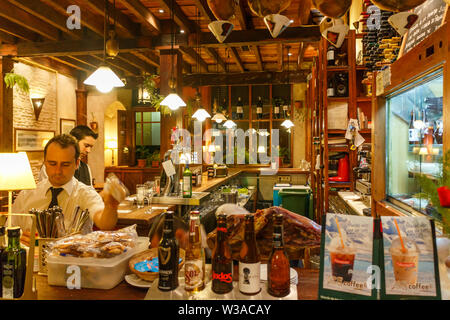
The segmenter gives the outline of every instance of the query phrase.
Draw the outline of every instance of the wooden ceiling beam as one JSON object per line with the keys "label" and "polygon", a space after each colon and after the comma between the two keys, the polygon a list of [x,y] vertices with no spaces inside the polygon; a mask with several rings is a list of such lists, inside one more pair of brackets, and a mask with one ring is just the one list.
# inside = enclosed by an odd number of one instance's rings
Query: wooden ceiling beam
{"label": "wooden ceiling beam", "polygon": [[23,27],[40,35],[46,39],[54,40],[58,40],[60,38],[60,34],[58,30],[32,15],[25,11],[15,6],[9,2],[5,0],[0,1],[0,16]]}
{"label": "wooden ceiling beam", "polygon": [[159,68],[160,66],[160,60],[158,55],[153,53],[149,51],[143,51],[139,52],[133,51],[135,52],[131,52],[131,53],[147,63],[155,67]]}
{"label": "wooden ceiling beam", "polygon": [[248,85],[249,83],[256,84],[286,84],[289,79],[289,83],[298,83],[305,82],[308,72],[307,71],[285,72],[266,72],[229,73],[225,74],[224,73],[214,74],[210,73],[206,74],[199,74],[183,75],[183,86],[197,87],[206,83],[211,86],[218,85]]}
{"label": "wooden ceiling beam", "polygon": [[[70,58],[71,58],[87,65],[90,66],[96,70],[100,65],[103,61],[103,60],[98,57],[94,56],[70,56]],[[117,67],[110,65],[110,67],[118,76],[122,77],[124,76],[124,72],[123,71],[118,69]]]}
{"label": "wooden ceiling beam", "polygon": [[206,47],[208,48],[205,48],[206,53],[222,68],[223,72],[227,72],[227,70],[225,62],[223,60],[215,50],[216,49],[212,48]]}
{"label": "wooden ceiling beam", "polygon": [[63,75],[73,78],[77,79],[81,74],[85,74],[79,70],[72,68],[67,65],[54,60],[47,57],[38,57],[34,58],[19,58],[14,60],[21,62],[25,64],[49,70],[50,71],[57,72]]}
{"label": "wooden ceiling beam", "polygon": [[245,72],[245,69],[238,53],[236,48],[235,47],[231,47],[230,50],[232,56],[236,64],[241,72]]}
{"label": "wooden ceiling beam", "polygon": [[142,24],[146,28],[150,29],[152,33],[159,34],[160,32],[160,22],[142,3],[138,0],[118,0],[121,4],[129,10]]}
{"label": "wooden ceiling beam", "polygon": [[69,34],[73,38],[78,39],[82,39],[82,34],[81,30],[69,30],[67,27],[67,22],[65,17],[52,8],[44,5],[38,1],[34,0],[8,0],[9,2],[23,10],[47,23],[53,27],[63,32]]}
{"label": "wooden ceiling beam", "polygon": [[0,31],[0,43],[3,42],[10,44],[14,44],[16,42],[16,38],[12,35],[3,31]]}
{"label": "wooden ceiling beam", "polygon": [[201,15],[209,22],[215,21],[216,19],[214,15],[210,9],[208,5],[206,0],[193,0],[193,1],[195,5],[199,10]]}
{"label": "wooden ceiling beam", "polygon": [[0,31],[2,31],[13,36],[23,40],[30,41],[36,41],[37,39],[37,34],[33,32],[2,17],[0,17]]}
{"label": "wooden ceiling beam", "polygon": [[117,58],[121,59],[125,62],[130,64],[142,71],[145,72],[149,73],[153,73],[154,71],[154,67],[148,64],[140,59],[136,56],[130,53],[122,53],[117,56]]}
{"label": "wooden ceiling beam", "polygon": [[191,21],[184,13],[178,4],[173,0],[158,0],[162,8],[163,9],[170,14],[172,14],[171,1],[173,1],[173,16],[175,23],[187,33],[194,33],[197,31],[197,27],[195,22]]}
{"label": "wooden ceiling beam", "polygon": [[[136,68],[128,63],[124,61],[120,60],[116,58],[117,59],[107,59],[106,61],[107,65],[113,66],[121,70],[126,74],[124,75],[132,75],[137,76],[141,75],[140,70]],[[95,58],[98,59],[101,64],[103,61],[103,56],[99,55],[91,55]]]}
{"label": "wooden ceiling beam", "polygon": [[[185,38],[183,37],[177,37],[177,44],[192,47],[199,45],[202,47],[228,47],[226,46],[238,47],[254,45],[262,45],[278,43],[297,43],[301,41],[308,42],[315,42],[320,41],[321,37],[320,31],[318,26],[305,26],[301,27],[292,27],[288,28],[276,38],[272,37],[267,29],[240,30],[236,30],[230,33],[223,43],[219,43],[212,33],[208,32],[204,32],[197,34],[191,34],[188,38],[188,45],[184,44]],[[154,39],[154,47],[157,48],[161,46],[165,47],[170,46],[170,36],[164,36],[162,35]],[[197,45],[197,36],[199,40]]]}
{"label": "wooden ceiling beam", "polygon": [[186,55],[192,59],[192,60],[195,64],[196,70],[197,68],[197,64],[199,64],[202,69],[202,72],[208,72],[208,65],[193,48],[185,47],[180,47],[179,50],[182,54]]}
{"label": "wooden ceiling beam", "polygon": [[[116,12],[111,15],[116,15],[116,26],[118,30],[118,33],[122,34],[127,37],[134,37],[138,35],[139,31],[139,25],[131,20],[128,16],[116,8]],[[104,17],[105,7],[105,2],[102,0],[82,0],[92,11]],[[111,20],[110,23],[114,23]],[[112,6],[109,8],[112,9]],[[32,1],[34,0],[27,0]]]}
{"label": "wooden ceiling beam", "polygon": [[260,48],[256,45],[252,45],[254,46],[250,46],[250,47],[256,58],[256,62],[258,66],[258,70],[260,71],[264,71],[264,69],[261,56],[259,49]]}
{"label": "wooden ceiling beam", "polygon": [[92,67],[90,67],[85,64],[80,63],[80,61],[78,61],[69,57],[51,57],[51,59],[67,65],[73,68],[89,73],[93,71]]}
{"label": "wooden ceiling beam", "polygon": [[[17,55],[21,57],[44,56],[82,55],[99,54],[103,54],[103,39],[85,39],[81,40],[70,40],[43,42],[27,42],[17,43],[15,46],[17,51]],[[127,39],[118,39],[119,45],[119,52],[142,51],[148,50],[151,46],[151,39],[146,37],[139,37],[141,38]],[[0,22],[0,29],[1,27],[1,20]]]}

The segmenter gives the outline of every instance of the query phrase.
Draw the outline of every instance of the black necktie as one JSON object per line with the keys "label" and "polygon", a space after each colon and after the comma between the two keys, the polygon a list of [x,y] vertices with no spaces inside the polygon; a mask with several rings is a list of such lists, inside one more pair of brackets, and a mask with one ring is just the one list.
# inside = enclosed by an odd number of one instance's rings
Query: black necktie
{"label": "black necktie", "polygon": [[52,208],[54,206],[58,206],[58,203],[57,196],[65,189],[61,188],[56,188],[50,187],[50,189],[52,193],[52,199],[48,208]]}

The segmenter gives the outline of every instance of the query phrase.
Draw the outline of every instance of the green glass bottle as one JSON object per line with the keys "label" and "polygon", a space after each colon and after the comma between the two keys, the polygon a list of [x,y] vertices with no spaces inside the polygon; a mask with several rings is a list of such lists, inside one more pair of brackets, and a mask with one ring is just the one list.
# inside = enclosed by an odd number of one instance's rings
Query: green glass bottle
{"label": "green glass bottle", "polygon": [[20,247],[20,227],[7,228],[8,241],[8,245],[1,255],[2,275],[2,297],[8,299],[19,298],[22,296],[24,288],[26,272],[26,250]]}
{"label": "green glass bottle", "polygon": [[183,198],[191,198],[192,196],[192,173],[189,168],[189,164],[186,164],[186,167],[183,173]]}

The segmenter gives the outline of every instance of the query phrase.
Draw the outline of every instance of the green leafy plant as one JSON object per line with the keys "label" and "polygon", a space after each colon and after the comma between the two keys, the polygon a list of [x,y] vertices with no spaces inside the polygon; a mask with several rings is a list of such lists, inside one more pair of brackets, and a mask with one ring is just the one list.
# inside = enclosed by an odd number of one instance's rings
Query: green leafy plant
{"label": "green leafy plant", "polygon": [[155,151],[148,156],[148,160],[151,161],[158,161],[159,163],[160,159],[160,152],[157,150]]}
{"label": "green leafy plant", "polygon": [[29,93],[29,85],[27,79],[24,77],[13,72],[15,71],[13,69],[10,73],[6,73],[4,77],[4,80],[7,88],[13,88],[16,84],[20,90],[27,94]]}
{"label": "green leafy plant", "polygon": [[151,152],[149,148],[145,146],[137,146],[136,149],[136,155],[137,159],[148,159],[148,158],[151,154]]}
{"label": "green leafy plant", "polygon": [[443,156],[443,162],[444,163],[440,164],[442,170],[439,170],[440,174],[432,177],[422,174],[417,175],[415,178],[421,188],[422,192],[414,196],[421,198],[429,200],[436,212],[434,217],[438,219],[442,218],[444,231],[446,234],[450,234],[450,209],[441,206],[437,189],[443,186],[450,186],[450,150]]}

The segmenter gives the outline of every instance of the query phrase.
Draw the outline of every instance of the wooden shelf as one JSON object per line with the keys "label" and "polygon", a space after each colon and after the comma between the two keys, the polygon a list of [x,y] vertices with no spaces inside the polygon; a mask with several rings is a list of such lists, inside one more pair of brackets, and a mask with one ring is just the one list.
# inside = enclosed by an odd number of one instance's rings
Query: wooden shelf
{"label": "wooden shelf", "polygon": [[332,145],[328,145],[328,148],[329,152],[349,152],[349,148],[348,146],[344,147],[344,146],[335,147]]}
{"label": "wooden shelf", "polygon": [[349,70],[349,66],[329,66],[328,68],[327,66],[327,71],[330,72],[348,72]]}
{"label": "wooden shelf", "polygon": [[346,130],[338,129],[330,129],[329,131],[328,129],[328,134],[345,134]]}
{"label": "wooden shelf", "polygon": [[357,71],[364,71],[368,70],[367,67],[361,65],[357,65],[356,68]]}
{"label": "wooden shelf", "polygon": [[327,184],[329,184],[330,188],[351,188],[352,184],[351,182],[333,182],[331,181]]}
{"label": "wooden shelf", "polygon": [[363,129],[358,132],[361,134],[371,134],[372,130],[370,129]]}
{"label": "wooden shelf", "polygon": [[370,102],[372,101],[372,97],[357,97],[357,102]]}
{"label": "wooden shelf", "polygon": [[328,97],[328,102],[349,102],[349,97]]}

